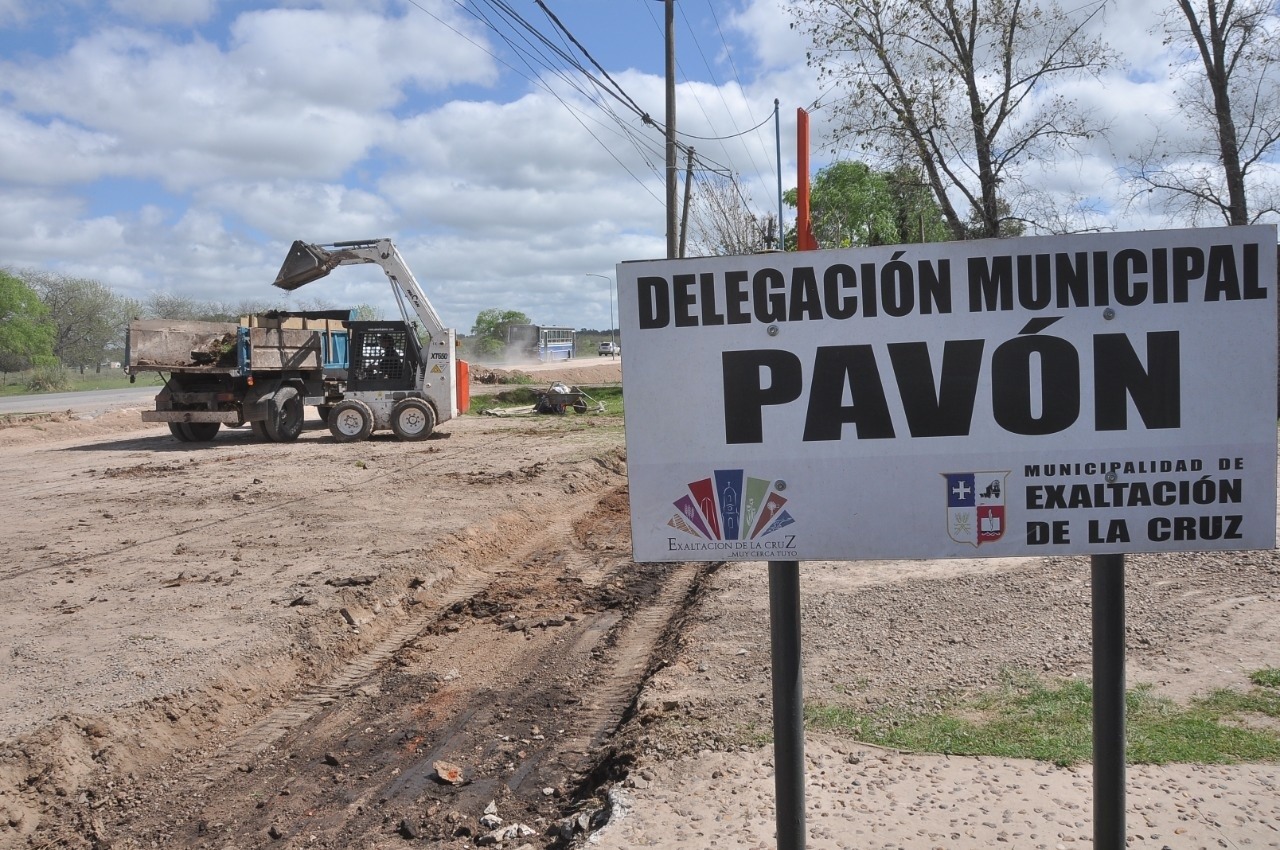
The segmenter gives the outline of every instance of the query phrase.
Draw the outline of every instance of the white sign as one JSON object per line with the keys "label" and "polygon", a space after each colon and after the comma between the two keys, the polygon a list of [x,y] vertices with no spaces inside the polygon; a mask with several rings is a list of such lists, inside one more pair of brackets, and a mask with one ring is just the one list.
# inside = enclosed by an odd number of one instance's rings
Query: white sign
{"label": "white sign", "polygon": [[1275,226],[1248,227],[992,240],[831,251],[623,263],[617,268],[625,365],[626,432],[635,559],[643,561],[930,558],[1274,548],[1276,541],[1277,235]]}

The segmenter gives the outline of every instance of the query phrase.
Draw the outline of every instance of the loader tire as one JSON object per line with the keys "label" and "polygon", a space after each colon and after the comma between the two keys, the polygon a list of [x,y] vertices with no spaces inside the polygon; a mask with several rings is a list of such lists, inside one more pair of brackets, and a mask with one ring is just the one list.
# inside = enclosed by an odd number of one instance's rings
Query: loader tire
{"label": "loader tire", "polygon": [[328,418],[329,430],[337,442],[351,442],[367,440],[372,432],[374,422],[373,413],[367,404],[359,400],[349,399],[334,405]]}
{"label": "loader tire", "polygon": [[190,423],[182,423],[190,436],[190,440],[196,442],[206,442],[214,440],[220,429],[220,423],[216,422],[194,422]]}
{"label": "loader tire", "polygon": [[275,391],[274,402],[275,416],[269,416],[265,421],[265,426],[268,437],[275,442],[290,442],[296,440],[302,431],[304,418],[304,407],[302,399],[295,387],[284,386]]}
{"label": "loader tire", "polygon": [[407,441],[426,440],[432,432],[436,419],[434,411],[428,403],[416,397],[400,400],[392,409],[390,420],[392,430],[399,439]]}

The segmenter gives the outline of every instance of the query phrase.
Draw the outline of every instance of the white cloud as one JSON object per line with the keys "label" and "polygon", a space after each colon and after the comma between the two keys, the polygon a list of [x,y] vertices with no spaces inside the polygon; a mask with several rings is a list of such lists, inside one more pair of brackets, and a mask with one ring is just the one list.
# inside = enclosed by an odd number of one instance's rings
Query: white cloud
{"label": "white cloud", "polygon": [[122,244],[123,224],[111,216],[84,218],[84,203],[78,199],[62,195],[48,195],[30,191],[14,191],[6,194],[5,203],[0,205],[0,254],[7,264],[19,267],[41,267],[52,258],[63,260],[90,259],[118,249]]}
{"label": "white cloud", "polygon": [[335,184],[280,180],[267,182],[221,182],[204,188],[196,193],[197,204],[224,211],[274,240],[303,239],[310,242],[378,237],[393,231],[397,223],[395,213],[385,199],[370,192]]}
{"label": "white cloud", "polygon": [[[398,19],[311,10],[272,10],[242,14],[233,25],[233,45],[229,52],[199,38],[181,44],[138,30],[114,28],[78,40],[65,55],[31,64],[0,63],[0,91],[28,120],[15,141],[43,158],[43,167],[33,171],[41,180],[48,171],[80,179],[93,170],[157,177],[173,188],[185,188],[221,178],[337,177],[367,154],[393,124],[389,109],[402,100],[406,86],[435,87],[451,82],[487,83],[493,79],[492,64],[476,58],[484,55],[421,13]],[[111,164],[99,149],[111,146]],[[51,145],[31,146],[42,138]]]}
{"label": "white cloud", "polygon": [[410,8],[403,16],[389,18],[369,13],[290,9],[273,9],[242,14],[232,26],[233,47],[229,59],[250,73],[264,94],[299,97],[318,104],[337,104],[361,110],[390,108],[401,100],[403,84],[410,83],[431,91],[459,83],[489,85],[497,78],[491,58],[454,32],[454,28],[472,32],[472,40],[477,40],[473,26],[451,14],[448,28],[431,16]]}
{"label": "white cloud", "polygon": [[[277,100],[223,58],[214,45],[200,41],[178,46],[138,32],[115,29],[81,41],[60,61],[34,68],[4,67],[6,87],[14,105],[32,116],[46,115],[85,128],[85,133],[111,139],[117,161],[102,169],[158,177],[171,186],[183,187],[233,174],[263,175],[286,174],[336,175],[366,153],[384,127],[386,119],[288,97]],[[45,151],[61,170],[80,172],[88,161],[76,149]]]}
{"label": "white cloud", "polygon": [[807,40],[797,31],[791,28],[792,17],[787,10],[787,4],[778,0],[747,0],[746,5],[730,18],[730,25],[747,39],[757,61],[767,70],[788,69],[804,65]]}
{"label": "white cloud", "polygon": [[87,130],[57,119],[41,125],[12,110],[0,108],[0,180],[39,185],[68,184],[94,179],[102,175],[127,170],[127,166],[116,158],[119,141],[109,134]]}

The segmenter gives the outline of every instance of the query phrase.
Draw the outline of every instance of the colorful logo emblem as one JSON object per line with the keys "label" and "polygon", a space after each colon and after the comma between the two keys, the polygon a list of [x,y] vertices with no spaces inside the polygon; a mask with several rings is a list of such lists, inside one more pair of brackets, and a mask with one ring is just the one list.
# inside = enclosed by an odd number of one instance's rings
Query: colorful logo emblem
{"label": "colorful logo emblem", "polygon": [[687,493],[673,503],[678,512],[668,521],[668,525],[693,536],[715,541],[747,541],[767,536],[795,521],[784,507],[788,500],[778,492],[786,486],[779,482],[746,476],[742,469],[732,470],[715,470],[710,477],[691,482],[687,486]]}
{"label": "colorful logo emblem", "polygon": [[1000,540],[1004,534],[1006,526],[1005,490],[1008,471],[985,471],[965,473],[944,473],[947,490],[947,525],[949,537],[957,542],[971,544],[975,547]]}

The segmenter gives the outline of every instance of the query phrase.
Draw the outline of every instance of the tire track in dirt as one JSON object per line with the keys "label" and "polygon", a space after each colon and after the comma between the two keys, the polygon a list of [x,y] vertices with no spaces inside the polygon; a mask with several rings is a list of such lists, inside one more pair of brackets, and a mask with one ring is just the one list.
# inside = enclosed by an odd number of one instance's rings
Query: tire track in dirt
{"label": "tire track in dirt", "polygon": [[[0,454],[4,467],[22,468],[36,457],[73,461],[41,468],[68,524],[98,517],[117,477],[102,471],[123,469],[139,523],[121,532],[135,539],[127,543],[89,531],[74,539],[46,533],[54,547],[23,547],[23,535],[9,540],[10,570],[52,570],[56,582],[8,574],[10,588],[26,587],[55,600],[65,596],[46,632],[23,631],[24,647],[55,634],[53,624],[93,623],[100,635],[119,633],[133,658],[157,657],[161,688],[178,679],[168,658],[183,651],[177,629],[157,640],[148,616],[208,606],[215,616],[285,637],[284,652],[250,654],[275,666],[255,677],[250,667],[229,679],[202,678],[171,695],[138,676],[140,702],[113,702],[116,693],[74,710],[88,719],[60,725],[55,735],[7,740],[5,751],[44,777],[45,758],[59,760],[49,779],[27,785],[6,811],[56,844],[77,848],[105,840],[102,826],[127,845],[131,832],[118,824],[139,806],[150,770],[194,801],[241,766],[253,764],[289,731],[308,730],[343,704],[362,683],[376,679],[400,652],[459,604],[486,594],[500,572],[516,572],[572,537],[572,528],[624,470],[611,430],[549,422],[523,425],[472,420],[458,423],[453,441],[416,445],[374,440],[358,446],[336,446],[323,439],[284,446],[227,440],[188,459],[201,473],[177,478],[154,469],[169,462],[135,450],[162,437],[127,441],[129,452],[103,450],[86,463],[73,447],[21,446]],[[78,734],[77,722],[107,735],[108,746],[85,747],[83,768],[57,747],[61,736]],[[61,797],[73,775],[115,780],[116,790],[91,786],[92,813]],[[353,590],[304,590],[365,570],[378,586]],[[209,480],[194,511],[183,506],[183,496],[196,478]],[[105,761],[143,777],[137,785],[95,763],[101,753],[112,753]],[[191,573],[193,555],[201,571],[242,576],[232,584]],[[317,594],[319,608],[289,608],[299,592]],[[352,605],[360,625],[349,629],[338,617],[338,605]],[[64,676],[56,697],[77,692],[79,674]],[[260,475],[266,482],[241,501],[231,497]],[[400,507],[376,513],[362,506],[393,505],[396,491],[408,497]],[[217,664],[193,662],[191,671],[221,676]],[[21,495],[10,491],[6,503],[22,518]],[[344,549],[342,542],[353,529],[365,545]],[[104,587],[115,605],[92,607]],[[41,657],[26,654],[16,660],[33,670]],[[178,662],[199,657],[200,637]],[[283,698],[289,701],[263,718],[263,708]],[[26,696],[8,706],[20,719]],[[266,554],[254,564],[249,546]],[[242,617],[238,601],[254,603]],[[171,748],[178,761],[160,761]],[[313,684],[289,694],[309,677]],[[599,567],[588,559],[582,571]]]}
{"label": "tire track in dirt", "polygon": [[555,513],[547,509],[535,511],[534,524],[545,524],[545,531],[524,541],[521,546],[501,561],[475,568],[459,568],[448,578],[431,586],[437,597],[419,613],[411,614],[408,620],[395,628],[374,646],[349,661],[338,671],[323,681],[310,686],[286,705],[277,709],[238,738],[220,758],[223,763],[230,762],[232,767],[259,753],[291,729],[298,727],[334,700],[375,675],[412,641],[457,605],[475,597],[495,582],[495,573],[562,539],[569,532],[572,518],[590,507],[596,500],[592,493],[574,500],[568,507],[568,515],[561,513],[566,507],[563,502],[557,504]]}
{"label": "tire track in dirt", "polygon": [[[583,782],[599,768],[602,746],[628,713],[673,625],[680,619],[703,565],[637,565],[629,561],[624,490],[584,495],[548,511],[541,533],[524,538],[519,546],[445,588],[426,613],[406,623],[330,679],[243,734],[213,765],[206,763],[186,780],[166,778],[170,788],[154,811],[115,828],[144,844],[148,839],[182,845],[266,847],[278,839],[314,847],[377,847],[380,835],[395,846],[408,834],[438,840],[478,837],[484,808],[495,800],[507,820],[531,824],[543,847],[559,843],[557,824]],[[465,771],[464,785],[442,783],[434,766],[439,760],[456,762]]]}

